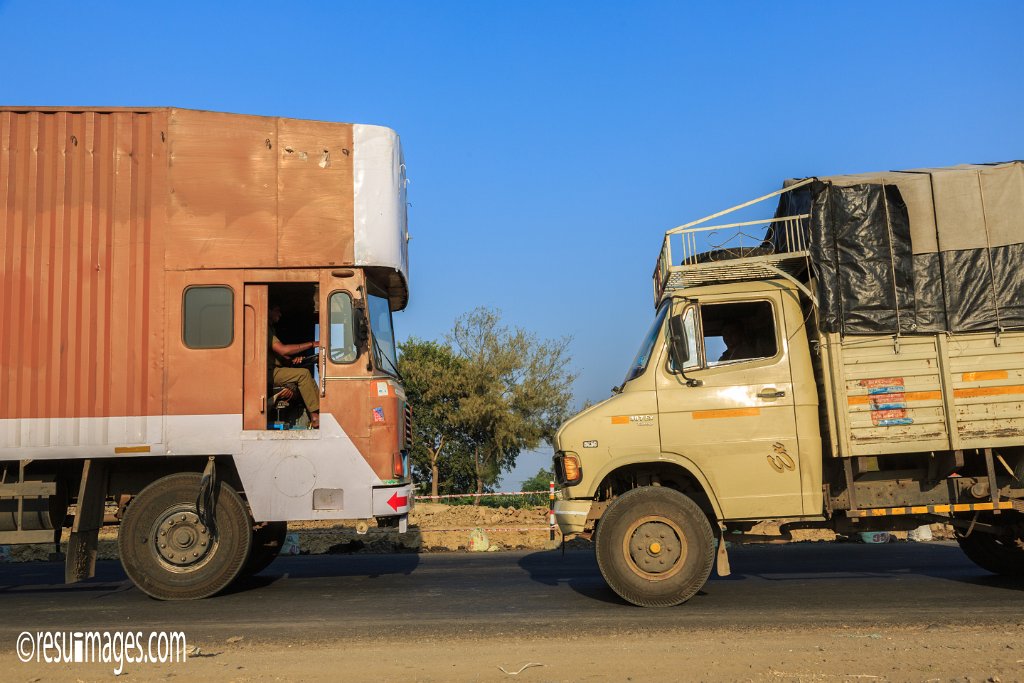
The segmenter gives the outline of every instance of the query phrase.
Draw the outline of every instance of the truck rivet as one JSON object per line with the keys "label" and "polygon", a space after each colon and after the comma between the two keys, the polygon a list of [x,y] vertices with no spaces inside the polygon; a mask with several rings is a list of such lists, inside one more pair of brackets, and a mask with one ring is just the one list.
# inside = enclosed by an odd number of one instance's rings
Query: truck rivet
{"label": "truck rivet", "polygon": [[165,543],[164,543],[159,547],[164,548],[166,548],[167,547]]}
{"label": "truck rivet", "polygon": [[180,518],[182,522],[183,521],[186,521],[187,518],[185,514],[182,514]]}

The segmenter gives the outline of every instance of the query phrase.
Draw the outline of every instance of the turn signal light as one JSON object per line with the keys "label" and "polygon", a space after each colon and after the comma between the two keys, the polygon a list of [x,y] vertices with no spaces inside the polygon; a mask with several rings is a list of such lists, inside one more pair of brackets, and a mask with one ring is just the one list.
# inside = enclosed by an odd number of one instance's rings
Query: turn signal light
{"label": "turn signal light", "polygon": [[566,483],[577,483],[581,480],[582,476],[581,468],[578,456],[573,453],[564,453],[563,460],[564,475]]}
{"label": "turn signal light", "polygon": [[405,475],[404,458],[402,452],[396,452],[393,457],[393,473],[395,478],[402,479]]}

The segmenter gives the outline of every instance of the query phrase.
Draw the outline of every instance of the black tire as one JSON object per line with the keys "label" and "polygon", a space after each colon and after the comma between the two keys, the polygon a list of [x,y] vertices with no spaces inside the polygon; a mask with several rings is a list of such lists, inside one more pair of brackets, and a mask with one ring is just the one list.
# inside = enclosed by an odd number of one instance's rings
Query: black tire
{"label": "black tire", "polygon": [[287,534],[287,522],[274,521],[257,524],[253,530],[252,543],[247,560],[240,573],[239,578],[249,577],[255,575],[270,565],[279,554],[284,544]]}
{"label": "black tire", "polygon": [[248,557],[252,539],[252,522],[244,502],[230,486],[222,482],[216,483],[214,512],[217,531],[204,527],[197,517],[196,500],[200,490],[201,475],[197,473],[178,473],[163,477],[144,488],[129,504],[123,518],[118,537],[121,560],[126,573],[139,589],[152,597],[163,600],[200,599],[214,595],[229,585],[239,574]]}
{"label": "black tire", "polygon": [[[964,536],[960,531],[956,531],[956,540],[967,557],[980,567],[995,574],[1011,577],[1024,578],[1024,541],[1019,533],[1011,531],[999,536],[974,530],[969,536]],[[990,516],[985,522],[992,523],[994,516]]]}
{"label": "black tire", "polygon": [[601,573],[614,592],[632,604],[645,607],[668,607],[684,603],[702,588],[710,575],[714,558],[714,538],[708,518],[693,500],[678,491],[662,487],[641,487],[627,492],[612,502],[598,524],[595,543],[596,556]]}

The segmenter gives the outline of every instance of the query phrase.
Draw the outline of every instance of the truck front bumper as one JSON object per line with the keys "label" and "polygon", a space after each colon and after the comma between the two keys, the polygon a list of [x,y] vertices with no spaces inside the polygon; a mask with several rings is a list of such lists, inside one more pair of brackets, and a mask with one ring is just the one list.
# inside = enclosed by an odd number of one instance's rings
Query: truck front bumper
{"label": "truck front bumper", "polygon": [[407,515],[413,507],[413,487],[411,483],[398,486],[374,487],[372,494],[372,511],[374,516],[381,517]]}
{"label": "truck front bumper", "polygon": [[586,520],[593,502],[589,500],[555,500],[554,505],[555,520],[564,536],[583,533]]}

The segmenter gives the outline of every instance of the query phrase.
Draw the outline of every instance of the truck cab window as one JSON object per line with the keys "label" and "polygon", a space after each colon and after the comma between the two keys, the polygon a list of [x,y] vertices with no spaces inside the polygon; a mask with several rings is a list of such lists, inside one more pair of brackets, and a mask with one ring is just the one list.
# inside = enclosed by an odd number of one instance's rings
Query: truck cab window
{"label": "truck cab window", "polygon": [[776,330],[772,306],[767,300],[750,302],[719,304],[706,304],[701,307],[701,322],[706,360],[708,367],[745,361],[774,357],[778,350]]}
{"label": "truck cab window", "polygon": [[231,345],[233,338],[233,294],[231,288],[224,286],[198,286],[187,288],[184,293],[183,308],[183,341],[189,349],[207,349],[224,348]]}
{"label": "truck cab window", "polygon": [[387,294],[382,288],[371,282],[367,291],[367,305],[372,337],[372,348],[377,369],[392,375],[397,374],[397,358],[390,305]]}
{"label": "truck cab window", "polygon": [[358,355],[354,329],[353,309],[351,296],[346,292],[336,292],[331,295],[329,302],[330,348],[330,358],[333,363],[350,363],[355,361]]}
{"label": "truck cab window", "polygon": [[661,334],[670,305],[667,301],[659,309],[651,326],[646,333],[639,349],[625,377],[624,384],[643,374],[654,351]]}

